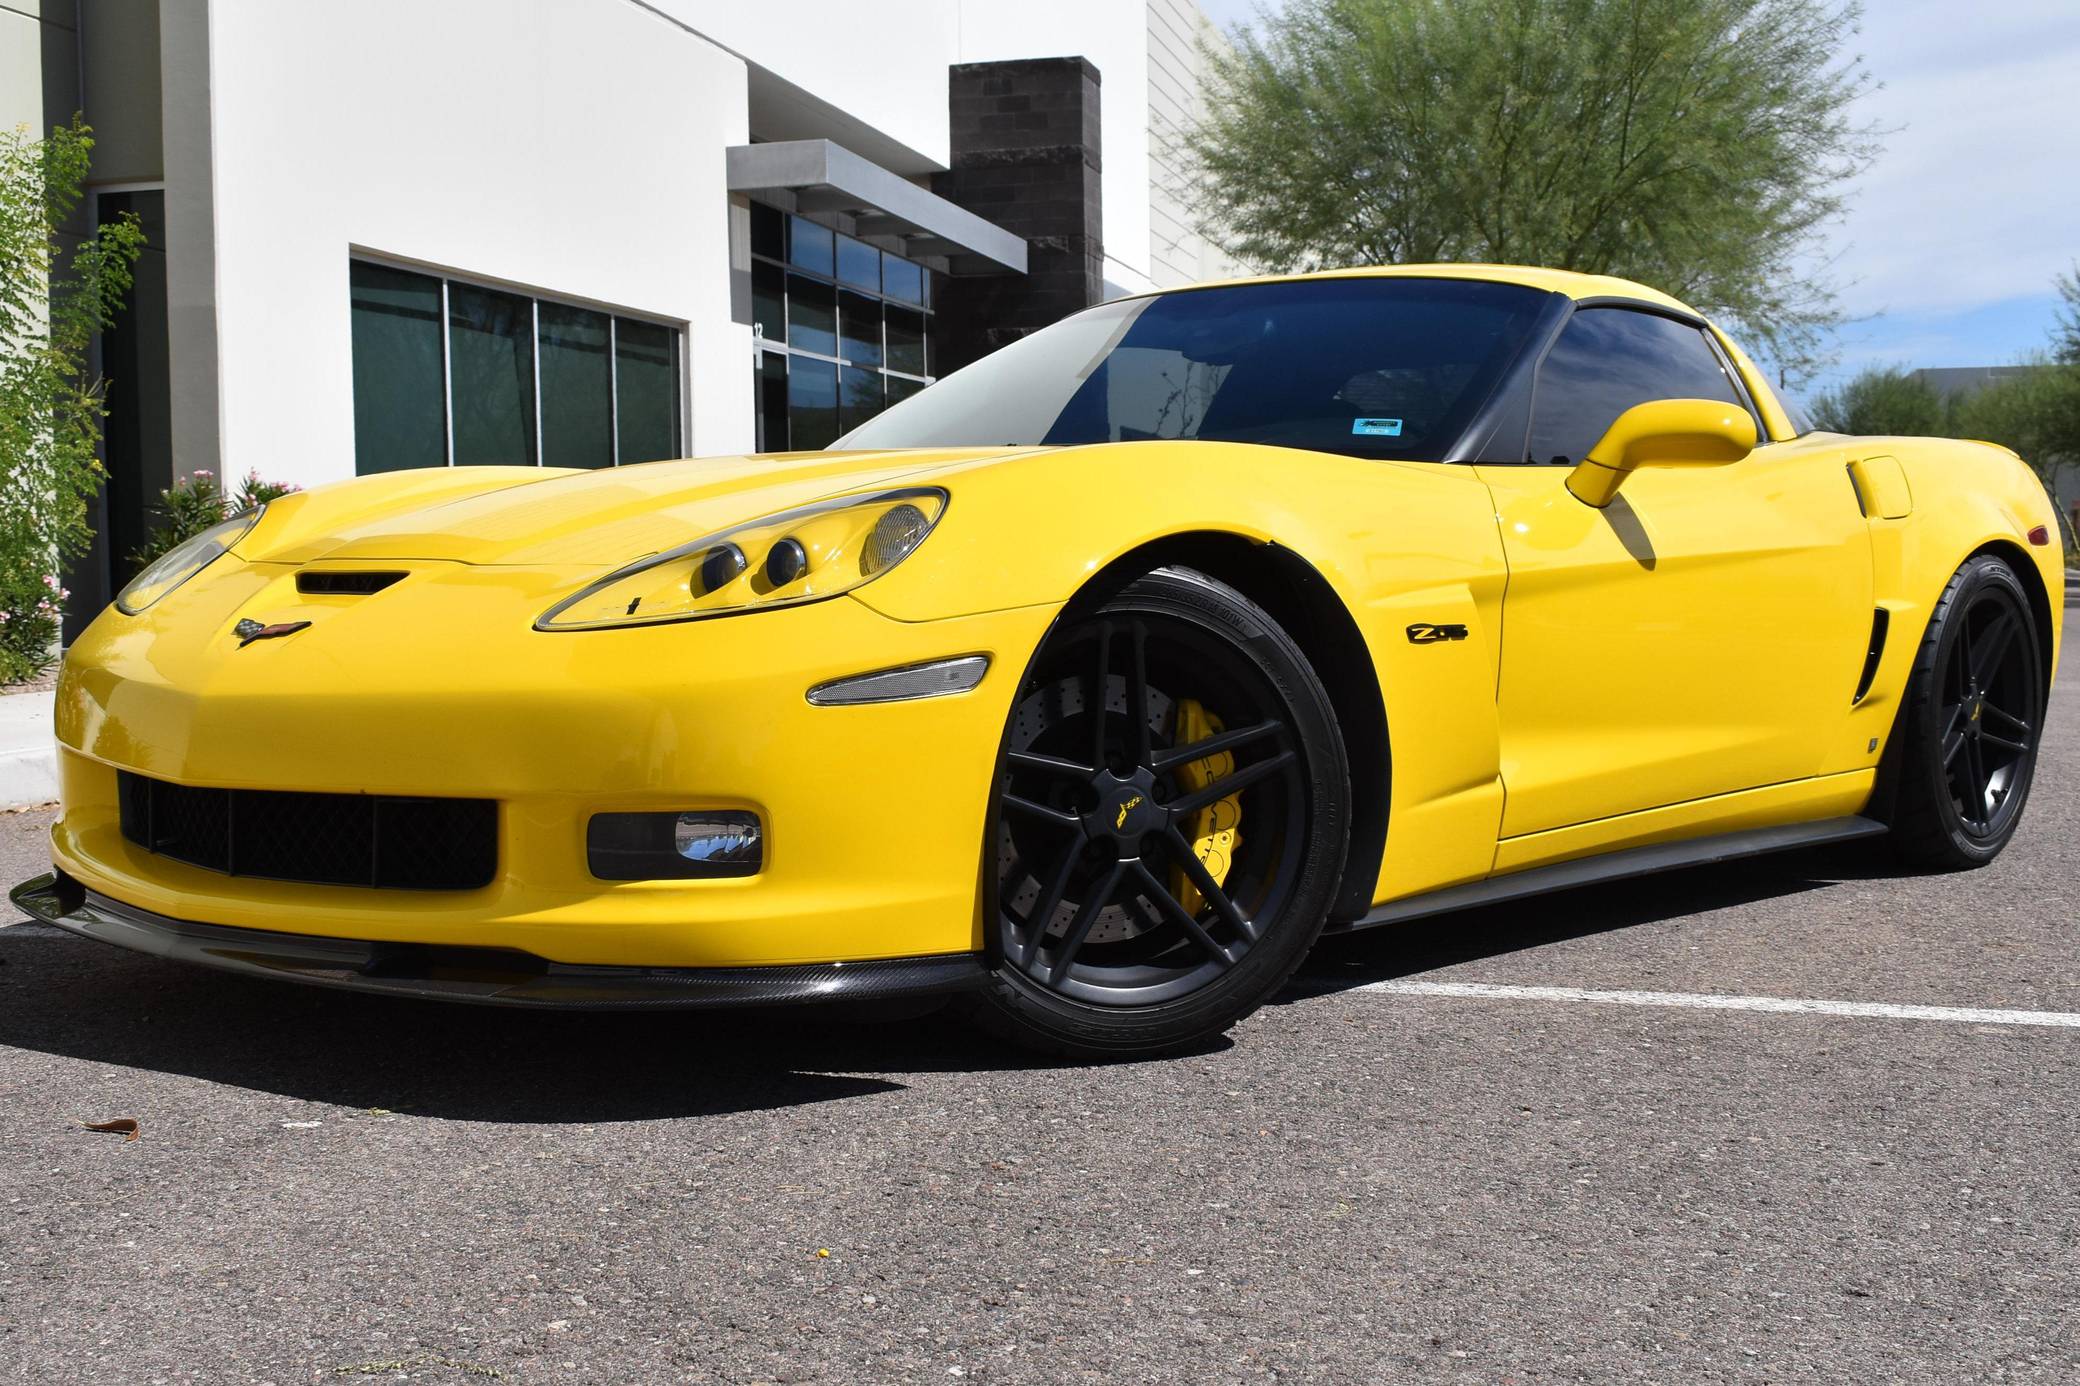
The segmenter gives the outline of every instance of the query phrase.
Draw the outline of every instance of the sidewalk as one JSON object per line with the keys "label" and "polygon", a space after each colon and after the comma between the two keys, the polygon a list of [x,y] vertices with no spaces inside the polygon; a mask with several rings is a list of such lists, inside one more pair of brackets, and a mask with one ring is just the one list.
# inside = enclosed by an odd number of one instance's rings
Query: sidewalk
{"label": "sidewalk", "polygon": [[53,802],[58,798],[54,735],[53,694],[48,688],[30,692],[0,695],[0,810]]}

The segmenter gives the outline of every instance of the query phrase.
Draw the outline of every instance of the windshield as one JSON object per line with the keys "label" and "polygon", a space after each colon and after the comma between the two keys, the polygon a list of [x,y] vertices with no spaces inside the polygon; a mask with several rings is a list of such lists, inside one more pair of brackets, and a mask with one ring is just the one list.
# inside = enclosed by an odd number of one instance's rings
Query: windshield
{"label": "windshield", "polygon": [[1056,445],[1160,439],[1203,439],[1266,444],[1385,459],[1443,461],[1516,353],[1548,295],[1539,290],[1488,281],[1374,277],[1303,280],[1182,291],[1100,305],[1035,333],[948,377],[837,440],[834,449]]}

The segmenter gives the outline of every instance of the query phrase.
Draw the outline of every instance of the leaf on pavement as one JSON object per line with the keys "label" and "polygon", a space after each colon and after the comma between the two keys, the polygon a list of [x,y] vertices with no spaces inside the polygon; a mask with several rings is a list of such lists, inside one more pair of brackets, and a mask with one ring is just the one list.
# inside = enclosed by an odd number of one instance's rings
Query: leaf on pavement
{"label": "leaf on pavement", "polygon": [[140,1134],[139,1123],[134,1119],[125,1117],[103,1122],[86,1122],[81,1124],[89,1131],[124,1134],[126,1141],[136,1141]]}

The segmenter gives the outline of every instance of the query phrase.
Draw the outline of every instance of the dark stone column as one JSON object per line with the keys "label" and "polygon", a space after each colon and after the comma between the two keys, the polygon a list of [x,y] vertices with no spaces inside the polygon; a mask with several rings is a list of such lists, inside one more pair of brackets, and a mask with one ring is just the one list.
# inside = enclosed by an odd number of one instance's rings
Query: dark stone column
{"label": "dark stone column", "polygon": [[932,181],[936,193],[1029,241],[1028,274],[952,274],[937,285],[938,375],[942,375],[1103,298],[1100,174],[1099,72],[1081,56],[958,65],[950,70],[950,170]]}

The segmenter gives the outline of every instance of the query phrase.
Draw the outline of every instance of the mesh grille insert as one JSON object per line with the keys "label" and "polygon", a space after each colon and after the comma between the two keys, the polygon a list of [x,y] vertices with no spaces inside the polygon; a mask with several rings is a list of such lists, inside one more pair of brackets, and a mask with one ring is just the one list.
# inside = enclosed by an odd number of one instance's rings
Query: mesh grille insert
{"label": "mesh grille insert", "polygon": [[119,771],[120,829],[127,840],[149,851],[207,869],[238,875],[325,884],[439,890],[474,889],[490,883],[497,866],[497,804],[486,800],[195,788]]}

